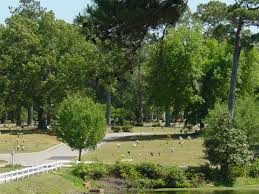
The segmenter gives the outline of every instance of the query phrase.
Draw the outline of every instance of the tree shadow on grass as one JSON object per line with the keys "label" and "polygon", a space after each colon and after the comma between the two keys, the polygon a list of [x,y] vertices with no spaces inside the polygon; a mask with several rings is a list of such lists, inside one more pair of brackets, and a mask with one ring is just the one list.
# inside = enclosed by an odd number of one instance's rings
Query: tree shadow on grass
{"label": "tree shadow on grass", "polygon": [[152,135],[148,134],[138,135],[128,136],[122,137],[118,137],[104,140],[104,142],[115,142],[122,141],[120,142],[127,141],[138,141],[136,140],[143,141],[162,140],[169,140],[171,139],[175,140],[179,140],[180,137],[184,138],[182,139],[187,139],[189,135],[192,139],[196,139],[202,136],[201,135],[200,133],[193,133],[191,134],[169,134],[171,135],[163,134],[156,134]]}

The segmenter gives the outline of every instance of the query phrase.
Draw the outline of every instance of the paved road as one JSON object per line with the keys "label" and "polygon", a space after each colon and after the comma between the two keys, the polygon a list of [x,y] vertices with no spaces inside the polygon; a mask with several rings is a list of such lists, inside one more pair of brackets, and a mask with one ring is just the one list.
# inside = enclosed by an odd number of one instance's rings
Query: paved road
{"label": "paved road", "polygon": [[[26,153],[17,153],[15,156],[15,162],[16,164],[20,164],[24,166],[31,166],[43,164],[55,161],[62,160],[66,160],[70,161],[78,156],[78,151],[74,151],[67,145],[62,143],[62,144],[57,145],[46,150],[40,152]],[[125,137],[141,135],[151,135],[151,133],[118,133],[114,134],[107,134],[105,137],[103,142],[99,144],[99,146],[107,141],[118,138]],[[9,154],[0,154],[0,160],[11,161],[11,155]],[[87,151],[84,151],[83,154],[87,153]]]}

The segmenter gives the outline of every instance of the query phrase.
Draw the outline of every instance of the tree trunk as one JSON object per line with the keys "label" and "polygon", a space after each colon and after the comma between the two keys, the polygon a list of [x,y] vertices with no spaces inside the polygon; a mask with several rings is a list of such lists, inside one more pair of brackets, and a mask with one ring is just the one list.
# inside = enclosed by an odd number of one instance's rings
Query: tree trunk
{"label": "tree trunk", "polygon": [[165,127],[170,127],[171,125],[171,112],[170,107],[167,107],[165,115]]}
{"label": "tree trunk", "polygon": [[44,108],[40,107],[38,111],[38,129],[41,130],[45,130],[47,129],[46,116]]}
{"label": "tree trunk", "polygon": [[7,116],[6,112],[2,112],[1,123],[1,124],[5,124],[7,117]]}
{"label": "tree trunk", "polygon": [[229,111],[230,122],[231,124],[234,116],[234,112],[235,94],[237,78],[237,74],[239,61],[241,49],[241,33],[243,25],[243,22],[240,20],[238,25],[236,35],[236,39],[234,51],[233,58],[232,70],[230,88],[229,99],[229,103],[228,105]]}
{"label": "tree trunk", "polygon": [[143,124],[143,108],[142,107],[138,107],[136,113],[136,122],[137,126],[142,126]]}
{"label": "tree trunk", "polygon": [[47,112],[47,125],[51,125],[52,121],[52,114],[50,110]]}
{"label": "tree trunk", "polygon": [[17,107],[15,112],[16,114],[16,126],[20,126],[18,127],[22,126],[21,110],[21,109],[20,105],[19,107]]}
{"label": "tree trunk", "polygon": [[14,111],[10,111],[9,113],[9,117],[11,121],[11,123],[15,123],[15,115]]}
{"label": "tree trunk", "polygon": [[30,107],[29,105],[28,112],[28,126],[33,126],[33,105],[31,105]]}
{"label": "tree trunk", "polygon": [[157,107],[156,112],[156,121],[159,122],[159,111]]}
{"label": "tree trunk", "polygon": [[77,160],[81,161],[82,149],[79,149],[79,159]]}
{"label": "tree trunk", "polygon": [[138,126],[142,126],[143,124],[143,112],[142,99],[142,95],[141,80],[141,68],[139,60],[138,62],[138,84],[137,99],[137,107],[136,122]]}
{"label": "tree trunk", "polygon": [[112,92],[108,91],[106,93],[106,122],[107,126],[110,126],[111,124],[111,93]]}

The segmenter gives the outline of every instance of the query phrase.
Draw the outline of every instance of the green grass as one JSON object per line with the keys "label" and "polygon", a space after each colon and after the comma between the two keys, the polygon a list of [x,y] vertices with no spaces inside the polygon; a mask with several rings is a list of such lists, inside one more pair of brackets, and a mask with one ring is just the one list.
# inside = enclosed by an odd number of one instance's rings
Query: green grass
{"label": "green grass", "polygon": [[21,180],[19,182],[15,182],[1,185],[0,189],[0,193],[11,194],[32,194],[37,193],[41,194],[46,193],[56,194],[67,193],[73,193],[84,192],[83,181],[76,177],[72,175],[70,175],[68,171],[64,170],[61,171],[52,173],[44,174],[37,176],[31,177],[27,179]]}
{"label": "green grass", "polygon": [[[121,138],[118,140],[112,141],[104,144],[94,151],[92,151],[83,156],[83,161],[97,161],[107,163],[113,163],[117,161],[130,161],[133,163],[150,162],[164,165],[193,166],[199,166],[205,162],[204,157],[203,150],[203,138],[195,136],[191,141],[186,140],[186,134],[181,136],[185,138],[183,146],[179,145],[179,135],[170,135],[156,134],[158,135],[142,136],[136,136],[128,138]],[[135,147],[132,145],[136,144],[136,139],[141,142]],[[171,150],[172,147],[175,151],[173,153]],[[117,144],[120,144],[120,148],[118,148]],[[130,155],[128,154],[128,150],[130,150]],[[153,157],[151,154],[152,151]]]}
{"label": "green grass", "polygon": [[4,160],[0,160],[0,164],[3,164],[8,162]]}
{"label": "green grass", "polygon": [[[59,142],[57,141],[55,136],[51,136],[44,134],[40,134],[34,133],[36,134],[27,133],[29,134],[24,134],[24,144],[23,142],[24,149],[23,151],[19,150],[15,151],[18,153],[23,153],[36,152],[44,150],[58,144]],[[0,137],[0,153],[9,153],[14,149],[20,144],[22,143],[22,139],[20,136],[19,141],[19,143],[17,143],[17,138],[18,138],[16,134],[12,134],[8,133],[6,134],[1,134]]]}
{"label": "green grass", "polygon": [[15,166],[13,167],[4,167],[0,168],[0,173],[3,173],[12,171],[17,170],[23,168],[20,166]]}
{"label": "green grass", "polygon": [[146,133],[163,134],[176,134],[178,133],[179,135],[181,128],[182,130],[182,126],[172,127],[155,127],[146,126],[142,127],[134,127],[133,132],[138,133]]}

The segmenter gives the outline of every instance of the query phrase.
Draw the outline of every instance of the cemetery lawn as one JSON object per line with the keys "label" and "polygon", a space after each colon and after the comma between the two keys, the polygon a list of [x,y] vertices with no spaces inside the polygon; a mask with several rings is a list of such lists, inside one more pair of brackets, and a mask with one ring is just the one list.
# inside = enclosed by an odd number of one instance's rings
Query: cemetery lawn
{"label": "cemetery lawn", "polygon": [[[157,134],[155,135],[148,135],[119,138],[119,139],[110,141],[102,145],[95,150],[88,153],[84,155],[82,159],[85,161],[96,161],[106,163],[114,163],[117,161],[127,161],[133,163],[149,162],[164,165],[171,166],[175,165],[180,166],[199,166],[205,162],[203,151],[203,139],[197,135],[192,135],[192,139],[190,142],[186,139],[188,135],[181,135],[184,139],[184,143],[182,147],[179,143],[179,135],[176,134],[172,135]],[[135,148],[134,145],[138,139],[139,143]],[[175,149],[172,153],[171,148]],[[121,146],[118,149],[118,143]],[[130,154],[127,152],[130,151]]]}
{"label": "cemetery lawn", "polygon": [[24,194],[33,193],[75,193],[84,192],[83,181],[69,173],[68,170],[59,170],[61,171],[50,173],[44,174],[37,176],[35,176],[14,182],[6,184],[1,185],[0,189],[0,193]]}
{"label": "cemetery lawn", "polygon": [[164,134],[179,134],[181,129],[182,129],[183,126],[179,125],[175,126],[177,127],[153,127],[153,128],[150,126],[138,127],[134,127],[133,130],[134,133],[147,133]]}
{"label": "cemetery lawn", "polygon": [[[50,136],[45,134],[35,133],[25,133],[24,136],[24,142],[23,144],[24,148],[23,152],[22,150],[18,150],[15,152],[20,153],[26,153],[42,151],[60,143],[61,142],[58,142],[55,136]],[[18,144],[17,143],[17,137],[16,133],[2,133],[0,136],[0,153],[10,153],[12,149],[15,149]],[[19,144],[21,144],[22,140],[22,138],[19,138]]]}

